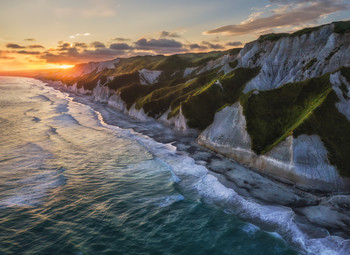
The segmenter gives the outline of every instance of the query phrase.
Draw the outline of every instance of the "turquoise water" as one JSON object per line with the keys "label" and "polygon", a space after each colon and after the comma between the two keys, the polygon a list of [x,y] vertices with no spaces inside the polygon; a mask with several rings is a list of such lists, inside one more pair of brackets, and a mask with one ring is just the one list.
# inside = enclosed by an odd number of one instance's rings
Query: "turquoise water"
{"label": "turquoise water", "polygon": [[[100,115],[89,107],[72,101],[69,97],[32,79],[0,77],[0,254],[240,254],[298,254],[279,235],[261,230],[260,228],[237,217],[237,213],[241,208],[225,206],[225,197],[229,200],[234,193],[227,193],[215,180],[212,176],[207,176],[203,183],[197,180],[206,169],[195,165],[191,159],[176,155],[172,146],[155,142],[151,139],[129,130],[107,125],[101,119]],[[193,175],[187,174],[193,170]]]}

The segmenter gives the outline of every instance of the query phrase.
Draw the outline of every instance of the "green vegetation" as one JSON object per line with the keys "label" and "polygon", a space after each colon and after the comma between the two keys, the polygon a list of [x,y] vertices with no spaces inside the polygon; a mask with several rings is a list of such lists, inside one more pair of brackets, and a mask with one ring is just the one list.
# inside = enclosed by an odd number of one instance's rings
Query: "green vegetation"
{"label": "green vegetation", "polygon": [[238,52],[222,51],[212,51],[214,52],[202,53],[195,53],[179,54],[168,56],[161,55],[153,56],[139,56],[128,58],[122,58],[118,64],[116,64],[116,68],[112,70],[103,72],[106,75],[120,75],[125,74],[134,73],[142,69],[156,70],[169,71],[182,70],[188,67],[192,67],[199,66],[206,63],[210,60],[216,59],[226,54],[238,54]]}
{"label": "green vegetation", "polygon": [[109,82],[105,85],[112,89],[116,90],[130,85],[137,84],[140,82],[139,73],[137,72],[132,73],[124,74],[116,76]]}
{"label": "green vegetation", "polygon": [[166,112],[170,108],[168,107],[175,108],[181,103],[181,99],[185,100],[189,96],[193,94],[199,88],[204,85],[208,78],[210,80],[210,74],[207,74],[206,77],[202,75],[202,79],[198,78],[195,78],[184,83],[173,86],[167,86],[156,89],[147,95],[137,100],[136,108],[143,108],[149,116],[156,117]]}
{"label": "green vegetation", "polygon": [[242,48],[234,48],[228,51],[229,55],[233,56],[239,54],[239,52],[240,52]]}
{"label": "green vegetation", "polygon": [[[290,34],[286,33],[273,33],[262,35],[258,38],[258,42],[263,43],[261,42],[270,41],[276,41],[282,38],[289,37],[301,36],[305,34],[308,34],[319,29],[326,25],[322,25],[320,26],[314,27],[310,27],[302,29]],[[334,32],[337,33],[341,34],[348,33],[350,32],[350,21],[341,21],[337,22],[334,22]]]}
{"label": "green vegetation", "polygon": [[232,104],[238,100],[246,83],[256,76],[259,72],[260,68],[249,69],[247,68],[238,68],[233,72],[222,76],[218,79],[222,86],[218,85],[216,80],[213,81],[200,89],[182,104],[182,110],[184,115],[188,120],[188,125],[193,128],[203,130],[213,122],[214,116],[217,110],[221,109],[225,104]]}
{"label": "green vegetation", "polygon": [[128,86],[123,87],[119,90],[122,100],[126,102],[126,105],[128,109],[135,103],[138,98],[146,95],[150,92],[150,88],[146,86],[137,84],[133,84]]}
{"label": "green vegetation", "polygon": [[173,55],[165,58],[154,66],[152,69],[157,70],[163,70],[168,71],[181,70],[186,68],[187,67],[191,66],[191,63],[177,55]]}
{"label": "green vegetation", "polygon": [[311,114],[314,109],[321,105],[331,90],[332,86],[329,81],[329,75],[316,78],[301,82],[287,84],[277,89],[269,91],[260,91],[258,94],[250,93],[241,98],[241,103],[243,107],[247,123],[247,130],[251,137],[252,141],[252,149],[259,154],[264,154],[270,150],[289,135]]}
{"label": "green vegetation", "polygon": [[323,25],[321,26],[313,27],[309,28],[305,28],[303,29],[290,34],[288,33],[273,33],[262,35],[259,37],[257,41],[261,43],[265,42],[266,41],[276,41],[282,38],[288,37],[292,37],[301,36],[305,34],[308,34],[316,30],[317,30],[323,26],[325,26]]}
{"label": "green vegetation", "polygon": [[340,69],[341,75],[345,77],[348,83],[350,83],[350,67],[343,67]]}
{"label": "green vegetation", "polygon": [[350,177],[350,168],[349,170],[350,160],[349,154],[350,150],[350,123],[346,117],[338,111],[335,105],[339,100],[334,91],[332,90],[327,96],[323,103],[311,114],[307,120],[302,123],[295,131],[294,136],[296,137],[301,134],[306,134],[311,135],[315,134],[319,136],[324,144],[328,152],[328,159],[332,165],[336,166],[341,176]]}
{"label": "green vegetation", "polygon": [[301,36],[305,34],[308,34],[314,31],[319,29],[325,25],[320,25],[322,26],[311,27],[305,28],[297,31],[289,35],[292,36]]}
{"label": "green vegetation", "polygon": [[233,69],[238,65],[238,60],[234,60],[233,62],[229,62],[229,66]]}
{"label": "green vegetation", "polygon": [[314,58],[310,60],[303,68],[304,72],[306,70],[308,70],[318,61],[316,60],[318,59]]}
{"label": "green vegetation", "polygon": [[331,53],[324,59],[327,61],[329,61],[333,56],[335,54],[340,50],[340,47],[336,47],[336,48],[331,51],[333,52],[329,52]]}
{"label": "green vegetation", "polygon": [[281,38],[289,36],[289,34],[287,33],[271,33],[269,34],[262,35],[258,38],[258,42],[263,43],[261,42],[268,41],[276,41],[280,39]]}
{"label": "green vegetation", "polygon": [[349,100],[350,98],[347,94],[349,91],[347,87],[344,83],[341,83],[340,88],[342,92],[343,97],[347,100]]}
{"label": "green vegetation", "polygon": [[103,78],[102,83],[105,82],[106,78],[105,76],[101,77],[99,74],[93,73],[89,74],[88,74],[81,77],[80,78],[77,82],[77,88],[85,87],[83,88],[85,89],[92,90],[96,85],[99,80]]}
{"label": "green vegetation", "polygon": [[337,33],[341,34],[348,33],[350,32],[350,20],[348,21],[344,21],[334,22],[335,27],[334,28],[334,32]]}
{"label": "green vegetation", "polygon": [[190,63],[191,63],[191,67],[199,66],[207,63],[208,61],[213,60],[214,60],[227,54],[231,55],[233,56],[238,54],[241,49],[236,48],[231,50],[225,51],[214,51],[206,53],[191,53],[181,54],[177,55],[181,58],[182,58]]}

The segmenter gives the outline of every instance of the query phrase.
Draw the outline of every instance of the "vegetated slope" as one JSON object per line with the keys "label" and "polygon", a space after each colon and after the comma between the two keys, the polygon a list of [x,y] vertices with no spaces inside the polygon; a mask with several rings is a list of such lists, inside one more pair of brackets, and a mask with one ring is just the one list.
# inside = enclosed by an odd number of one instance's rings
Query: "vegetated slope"
{"label": "vegetated slope", "polygon": [[270,150],[290,135],[296,137],[301,134],[318,135],[326,147],[331,164],[335,165],[343,176],[350,176],[349,166],[350,162],[349,151],[350,153],[350,123],[344,115],[339,112],[335,105],[339,100],[332,87],[328,74],[320,77],[309,79],[305,81],[296,83],[289,83],[277,89],[269,91],[262,91],[257,94],[252,92],[241,98],[245,116],[247,121],[247,130],[251,137],[252,143],[252,149],[259,154],[264,154]]}
{"label": "vegetated slope", "polygon": [[78,65],[71,70],[40,76],[44,79],[58,80],[68,85],[76,84],[76,87],[91,91],[98,85],[109,89],[124,101],[128,110],[133,106],[138,110],[143,110],[149,117],[158,118],[165,115],[167,119],[181,115],[186,118],[188,127],[203,130],[213,122],[215,113],[224,107],[239,101],[243,107],[248,132],[252,142],[252,150],[258,154],[263,154],[268,152],[288,136],[310,135],[314,134],[319,136],[327,149],[330,162],[345,176],[350,176],[349,160],[350,156],[350,124],[348,118],[336,106],[340,98],[334,91],[334,85],[330,81],[329,75],[339,71],[346,81],[340,84],[344,100],[350,100],[350,71],[346,66],[350,65],[350,20],[301,30],[291,34],[270,34],[261,36],[258,40],[247,44],[244,48],[221,52],[180,54],[171,56],[141,56],[124,59]]}

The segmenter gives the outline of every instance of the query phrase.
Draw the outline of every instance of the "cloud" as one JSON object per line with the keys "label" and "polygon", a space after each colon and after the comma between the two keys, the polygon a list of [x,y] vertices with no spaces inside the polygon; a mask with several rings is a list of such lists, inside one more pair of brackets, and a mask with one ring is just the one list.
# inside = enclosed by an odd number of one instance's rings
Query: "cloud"
{"label": "cloud", "polygon": [[162,31],[161,33],[160,31],[160,37],[163,38],[167,37],[174,38],[178,38],[182,36],[175,32]]}
{"label": "cloud", "polygon": [[[280,0],[269,0],[273,3],[278,3],[278,6],[270,12],[270,16],[262,17],[262,11],[251,15],[249,19],[237,25],[230,25],[224,26],[211,30],[205,32],[205,34],[223,34],[236,36],[259,32],[273,28],[277,28],[295,26],[304,25],[311,22],[315,22],[326,15],[328,15],[343,10],[349,9],[350,5],[341,0],[293,0],[284,1]],[[296,3],[298,4],[291,4]]]}
{"label": "cloud", "polygon": [[222,49],[225,47],[220,44],[213,44],[207,41],[203,41],[202,44],[206,45],[209,49],[213,49],[215,50]]}
{"label": "cloud", "polygon": [[125,51],[119,51],[106,48],[100,48],[92,50],[84,49],[83,51],[79,51],[78,49],[73,47],[63,52],[48,51],[40,55],[39,58],[44,60],[48,63],[65,64],[74,64],[93,61],[101,61],[111,59],[122,56],[126,55]]}
{"label": "cloud", "polygon": [[14,52],[18,54],[35,55],[38,55],[42,52],[36,51],[31,51],[21,50],[19,51]]}
{"label": "cloud", "polygon": [[74,45],[75,47],[80,48],[87,48],[88,46],[86,43],[82,42],[75,42]]}
{"label": "cloud", "polygon": [[[59,41],[57,46],[55,48],[51,48],[43,52],[38,52],[37,59],[43,60],[48,63],[65,64],[75,64],[84,62],[97,61],[101,61],[111,59],[122,56],[129,56],[128,50],[124,50],[125,46],[119,45],[119,47],[115,46],[114,45],[114,49],[110,48],[106,48],[102,42],[94,42],[89,45],[85,43],[79,42],[72,44],[65,42]],[[26,53],[31,54],[30,51]],[[25,52],[22,53],[25,54]]]}
{"label": "cloud", "polygon": [[104,43],[97,41],[93,42],[90,44],[90,45],[95,48],[105,48],[106,47]]}
{"label": "cloud", "polygon": [[42,48],[42,49],[46,48],[44,46],[37,44],[33,45],[26,46],[28,47],[26,48],[35,49]]}
{"label": "cloud", "polygon": [[148,39],[142,38],[135,42],[135,48],[143,50],[148,50],[163,48],[182,48],[183,46],[181,42],[176,41],[172,39],[171,40],[167,39]]}
{"label": "cloud", "polygon": [[62,51],[64,51],[70,48],[71,46],[71,44],[67,42],[60,42],[62,41],[58,42],[60,44],[57,46],[57,50]]}
{"label": "cloud", "polygon": [[217,43],[213,43],[208,41],[202,41],[201,44],[196,43],[192,44],[188,44],[187,46],[190,50],[199,51],[217,50],[225,49],[226,48],[222,45]]}
{"label": "cloud", "polygon": [[35,39],[33,38],[27,38],[23,40],[27,41],[35,41]]}
{"label": "cloud", "polygon": [[117,37],[111,40],[116,41],[129,41],[131,40],[127,38]]}
{"label": "cloud", "polygon": [[235,42],[229,42],[225,44],[228,46],[241,46],[242,44],[242,42],[238,41],[233,41]]}
{"label": "cloud", "polygon": [[194,43],[196,44],[189,44],[188,47],[192,50],[207,50],[208,48],[208,47],[201,45]]}
{"label": "cloud", "polygon": [[8,48],[17,49],[22,49],[26,47],[18,44],[13,43],[9,43],[5,46]]}
{"label": "cloud", "polygon": [[110,45],[109,48],[115,50],[129,50],[134,48],[129,45],[125,43],[114,43]]}
{"label": "cloud", "polygon": [[168,54],[183,53],[188,52],[188,49],[184,48],[184,46],[181,42],[173,40],[174,39],[155,39],[151,38],[151,39],[142,38],[134,42],[134,50],[137,50],[150,51],[154,53],[161,54]]}

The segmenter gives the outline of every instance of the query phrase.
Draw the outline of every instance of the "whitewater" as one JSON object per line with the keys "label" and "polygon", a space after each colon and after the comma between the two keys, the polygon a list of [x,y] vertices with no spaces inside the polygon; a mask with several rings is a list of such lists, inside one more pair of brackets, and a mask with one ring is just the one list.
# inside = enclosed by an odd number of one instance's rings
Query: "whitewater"
{"label": "whitewater", "polygon": [[[319,226],[313,225],[287,206],[289,199],[318,200],[310,195],[300,194],[248,170],[232,161],[201,148],[193,142],[193,134],[182,135],[155,122],[140,123],[100,104],[94,103],[84,96],[73,97],[69,94],[56,90],[40,81],[28,78],[0,77],[0,254],[350,254],[350,240],[343,234],[336,235]],[[265,184],[268,190],[262,192],[252,184],[249,192],[236,183],[253,181],[259,184]],[[281,203],[264,203],[261,198],[269,196],[278,198],[278,194],[284,197],[277,200]],[[222,175],[222,171],[228,168],[232,168],[231,174]]]}

